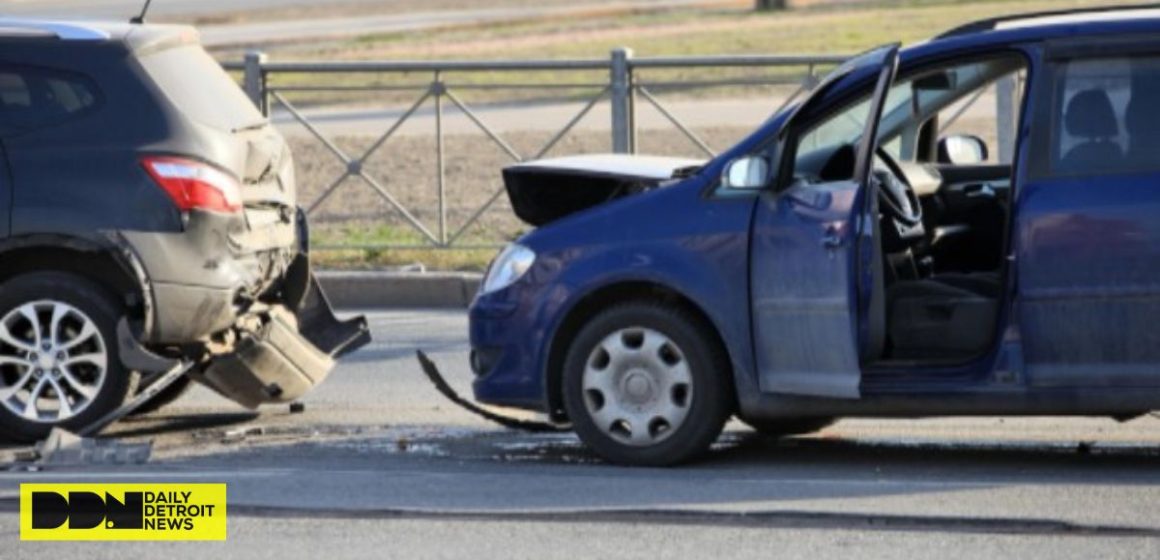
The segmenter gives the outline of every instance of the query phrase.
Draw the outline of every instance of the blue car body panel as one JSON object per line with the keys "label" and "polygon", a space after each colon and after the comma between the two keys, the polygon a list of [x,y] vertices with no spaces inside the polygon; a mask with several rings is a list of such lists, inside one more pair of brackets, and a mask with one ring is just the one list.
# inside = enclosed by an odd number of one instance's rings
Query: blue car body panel
{"label": "blue car body panel", "polygon": [[[929,62],[1005,51],[1023,53],[1032,85],[1019,122],[1008,254],[1013,257],[994,351],[967,364],[886,370],[865,369],[860,400],[824,399],[771,393],[778,383],[758,375],[760,361],[790,359],[776,352],[771,339],[794,345],[805,344],[812,331],[767,333],[756,329],[752,310],[771,302],[789,304],[806,284],[776,284],[779,275],[833,273],[810,268],[794,269],[807,242],[790,228],[771,228],[770,218],[791,211],[769,194],[722,195],[713,189],[727,163],[773,140],[798,107],[789,107],[760,126],[752,135],[707,163],[698,173],[673,185],[585,210],[528,233],[518,241],[538,254],[534,268],[512,286],[477,297],[470,311],[472,348],[493,356],[474,383],[475,397],[482,402],[554,413],[549,363],[560,327],[594,292],[631,282],[661,285],[691,301],[712,322],[729,353],[740,410],[752,416],[817,414],[866,415],[1105,413],[1143,411],[1160,405],[1160,332],[1152,324],[1160,314],[1160,174],[1045,179],[1036,177],[1029,153],[1041,149],[1031,131],[1032,119],[1047,113],[1035,100],[1051,98],[1034,89],[1046,86],[1046,46],[1085,37],[1160,33],[1160,20],[1075,23],[999,30],[938,39],[900,51],[900,74]],[[847,73],[808,102],[822,108],[869,88],[878,73],[875,67]],[[802,227],[817,227],[855,203],[849,192],[838,189],[820,207],[823,215]],[[850,355],[827,357],[843,361],[834,370],[849,366]]]}
{"label": "blue car body panel", "polygon": [[859,360],[857,338],[851,331],[858,323],[857,298],[853,292],[859,236],[854,226],[864,203],[863,189],[854,181],[842,181],[833,184],[811,185],[809,189],[793,187],[782,195],[765,192],[760,196],[752,230],[751,273],[753,340],[762,391],[807,395],[818,387],[835,396],[854,398],[860,397]]}
{"label": "blue car body panel", "polygon": [[[529,234],[520,242],[538,253],[536,264],[527,276],[508,289],[477,298],[471,310],[471,340],[474,348],[505,347],[514,342],[491,373],[475,381],[476,398],[486,402],[544,410],[546,395],[543,372],[547,366],[552,337],[568,314],[587,296],[603,288],[628,283],[648,283],[670,287],[701,307],[725,340],[738,375],[751,376],[748,311],[748,225],[752,212],[753,198],[707,201],[702,198],[703,183],[691,181],[613,203],[618,209],[617,213],[589,212],[578,214]],[[511,309],[519,309],[519,313],[505,315]]]}

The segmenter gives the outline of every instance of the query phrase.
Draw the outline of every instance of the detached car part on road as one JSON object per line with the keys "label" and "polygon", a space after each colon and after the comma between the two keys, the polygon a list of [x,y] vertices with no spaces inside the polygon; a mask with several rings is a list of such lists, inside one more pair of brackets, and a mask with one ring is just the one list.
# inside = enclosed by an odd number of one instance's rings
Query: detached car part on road
{"label": "detached car part on road", "polygon": [[40,438],[55,426],[78,431],[115,408],[181,360],[196,363],[189,377],[247,407],[297,399],[324,379],[338,357],[365,344],[370,338],[363,319],[338,322],[310,271],[306,220],[297,207],[293,161],[287,143],[200,45],[195,29],[179,26],[0,20],[0,269],[0,433],[18,439]]}
{"label": "detached car part on road", "polygon": [[[569,423],[596,452],[615,462],[659,466],[689,460],[707,449],[732,414],[773,436],[809,432],[845,416],[1030,415],[1106,415],[1131,418],[1160,406],[1160,180],[1160,10],[1152,8],[1035,14],[974,23],[908,49],[884,46],[848,61],[822,81],[809,98],[775,115],[747,139],[708,162],[594,155],[526,163],[504,171],[515,213],[537,227],[497,256],[469,313],[475,397],[484,403],[546,412],[556,422]],[[996,114],[983,126],[953,128],[980,97]],[[980,137],[1011,138],[997,149]]]}

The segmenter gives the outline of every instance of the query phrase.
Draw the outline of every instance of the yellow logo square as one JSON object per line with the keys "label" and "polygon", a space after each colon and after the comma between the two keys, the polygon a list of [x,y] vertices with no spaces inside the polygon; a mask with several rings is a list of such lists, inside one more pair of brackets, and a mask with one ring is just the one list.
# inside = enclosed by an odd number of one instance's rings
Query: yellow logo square
{"label": "yellow logo square", "polygon": [[21,540],[62,541],[225,541],[227,533],[226,484],[22,484],[20,490]]}

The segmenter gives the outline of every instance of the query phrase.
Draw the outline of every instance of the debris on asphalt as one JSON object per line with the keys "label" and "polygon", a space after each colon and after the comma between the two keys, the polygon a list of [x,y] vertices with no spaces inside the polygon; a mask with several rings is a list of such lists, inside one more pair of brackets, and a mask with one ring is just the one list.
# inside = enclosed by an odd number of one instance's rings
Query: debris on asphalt
{"label": "debris on asphalt", "polygon": [[226,444],[239,443],[245,440],[250,436],[257,436],[265,434],[266,430],[261,426],[253,426],[255,427],[240,428],[226,431],[222,434],[221,443]]}
{"label": "debris on asphalt", "polygon": [[152,453],[152,442],[127,442],[120,440],[103,440],[85,437],[55,427],[44,440],[32,447],[14,451],[9,456],[13,467],[17,469],[39,470],[44,467],[105,465],[137,465],[147,463]]}
{"label": "debris on asphalt", "polygon": [[[170,369],[162,374],[146,388],[120,407],[106,414],[78,431],[78,435],[82,437],[94,436],[110,425],[124,418],[151,400],[191,370],[196,363],[191,360],[179,362],[175,361],[170,365]],[[123,331],[120,336],[124,336]]]}
{"label": "debris on asphalt", "polygon": [[501,415],[487,410],[461,397],[453,390],[440,373],[436,365],[421,351],[415,351],[423,371],[443,396],[468,411],[485,419],[496,423],[507,428],[536,433],[550,433],[570,431],[569,429],[549,423],[523,420]]}

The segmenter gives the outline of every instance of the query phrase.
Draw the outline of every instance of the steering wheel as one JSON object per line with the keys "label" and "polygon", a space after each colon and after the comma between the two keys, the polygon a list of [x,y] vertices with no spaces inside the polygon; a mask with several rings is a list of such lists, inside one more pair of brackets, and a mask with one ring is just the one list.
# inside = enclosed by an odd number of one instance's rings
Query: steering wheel
{"label": "steering wheel", "polygon": [[886,169],[875,169],[872,174],[877,185],[880,211],[888,221],[901,241],[921,240],[925,235],[922,206],[912,186],[907,182],[906,177],[901,168],[887,152],[879,148],[876,154]]}
{"label": "steering wheel", "polygon": [[922,207],[914,190],[907,180],[905,174],[900,167],[888,153],[880,148],[877,154],[879,159],[887,169],[874,169],[874,176],[878,183],[878,193],[882,211],[890,217],[910,226],[921,225],[923,216]]}

